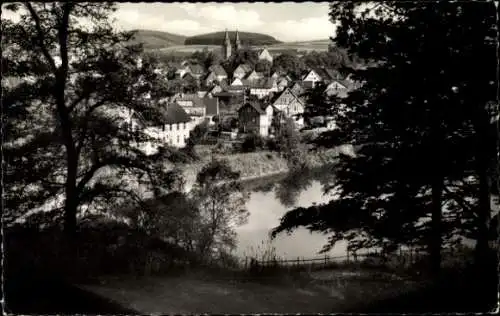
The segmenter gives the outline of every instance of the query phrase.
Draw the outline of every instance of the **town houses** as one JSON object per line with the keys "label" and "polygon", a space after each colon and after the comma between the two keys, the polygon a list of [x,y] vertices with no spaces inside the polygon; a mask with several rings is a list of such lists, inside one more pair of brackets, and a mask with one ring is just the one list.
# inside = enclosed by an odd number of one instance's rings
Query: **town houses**
{"label": "town houses", "polygon": [[[297,129],[307,127],[307,123],[304,119],[304,113],[307,106],[315,106],[307,103],[306,93],[311,89],[315,89],[321,82],[325,88],[324,95],[344,97],[356,86],[351,79],[345,78],[335,69],[318,67],[307,69],[298,78],[293,76],[291,72],[282,69],[262,72],[250,63],[244,62],[233,65],[232,71],[222,64],[243,47],[237,30],[233,42],[226,30],[221,47],[222,60],[205,68],[205,64],[191,60],[168,64],[170,74],[174,73],[174,79],[180,82],[179,87],[186,82],[191,84],[190,92],[179,89],[177,93],[162,99],[160,106],[164,107],[165,125],[160,127],[148,127],[151,133],[164,140],[166,144],[177,147],[184,147],[191,131],[204,121],[214,128],[227,117],[237,120],[238,132],[244,135],[250,133],[258,134],[262,137],[273,137],[275,132],[272,126],[273,122],[283,123],[287,118],[293,120]],[[276,57],[266,48],[261,48],[256,51],[259,61],[264,60],[272,65]],[[334,122],[325,122],[325,126],[335,126]]]}

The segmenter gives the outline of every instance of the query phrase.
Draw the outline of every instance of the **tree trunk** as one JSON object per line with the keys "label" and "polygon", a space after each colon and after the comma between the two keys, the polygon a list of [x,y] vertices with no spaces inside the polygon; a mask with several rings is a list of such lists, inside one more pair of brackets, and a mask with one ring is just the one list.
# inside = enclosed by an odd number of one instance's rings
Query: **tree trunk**
{"label": "tree trunk", "polygon": [[490,140],[488,132],[485,126],[479,126],[477,132],[478,138],[477,142],[478,145],[475,159],[476,161],[476,170],[479,182],[479,199],[477,212],[475,258],[475,263],[477,266],[478,271],[485,271],[485,269],[487,262],[489,246],[488,242],[489,238],[489,224],[491,219],[490,190],[490,176],[488,172],[490,164],[489,155],[489,148]]}
{"label": "tree trunk", "polygon": [[442,229],[442,196],[444,181],[443,177],[439,174],[436,174],[432,182],[432,200],[431,229],[429,249],[430,251],[430,269],[433,276],[439,276],[441,267]]}
{"label": "tree trunk", "polygon": [[431,227],[429,243],[429,266],[431,274],[435,278],[439,276],[441,269],[442,253],[441,255],[442,243],[442,208],[444,184],[444,178],[445,176],[443,172],[444,164],[443,141],[444,137],[441,125],[441,118],[442,116],[438,108],[437,111],[431,118],[432,122],[431,129],[431,153],[435,153],[435,156],[431,159],[435,160],[429,165],[433,166],[431,178]]}

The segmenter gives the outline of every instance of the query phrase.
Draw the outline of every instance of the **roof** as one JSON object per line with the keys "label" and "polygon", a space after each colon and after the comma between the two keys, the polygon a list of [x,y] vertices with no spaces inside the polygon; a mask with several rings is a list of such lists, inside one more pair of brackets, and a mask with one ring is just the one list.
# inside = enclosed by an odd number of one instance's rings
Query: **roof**
{"label": "roof", "polygon": [[275,101],[282,95],[288,91],[296,98],[299,102],[304,103],[304,100],[301,98],[289,88],[287,88],[282,91],[282,92],[278,94],[273,98],[272,103],[274,104]]}
{"label": "roof", "polygon": [[244,108],[248,106],[249,106],[254,109],[260,114],[265,114],[265,110],[263,109],[262,108],[260,104],[256,102],[247,102],[241,106],[238,110],[239,111]]}
{"label": "roof", "polygon": [[246,73],[247,73],[253,70],[252,69],[248,64],[241,64],[234,70],[240,69]]}
{"label": "roof", "polygon": [[250,88],[255,88],[270,89],[272,88],[275,82],[272,78],[264,78],[256,81],[252,82],[249,83]]}
{"label": "roof", "polygon": [[207,80],[211,78],[214,79],[216,79],[216,75],[214,71],[210,71],[205,77],[204,80]]}
{"label": "roof", "polygon": [[323,68],[317,68],[313,70],[323,79],[328,80],[333,80],[340,79],[341,77],[341,75],[339,71],[334,69],[328,68]]}
{"label": "roof", "polygon": [[203,67],[201,65],[195,64],[191,64],[189,67],[190,71],[195,74],[203,74],[205,72]]}
{"label": "roof", "polygon": [[227,73],[224,68],[220,65],[214,65],[209,68],[209,69],[213,72],[218,76],[227,76]]}
{"label": "roof", "polygon": [[166,105],[166,109],[162,109],[162,117],[164,124],[174,124],[190,122],[191,118],[190,117],[182,107],[176,103],[171,103]]}
{"label": "roof", "polygon": [[204,98],[203,101],[204,105],[205,103],[206,110],[206,114],[209,115],[217,115],[218,113],[218,99],[216,98]]}
{"label": "roof", "polygon": [[302,77],[302,80],[304,80],[310,73],[314,71],[318,76],[322,77],[320,73],[317,73],[319,72],[315,70],[317,69],[312,69],[305,71]]}
{"label": "roof", "polygon": [[301,83],[295,82],[290,89],[294,94],[298,95],[302,94],[305,90],[304,89],[300,84]]}

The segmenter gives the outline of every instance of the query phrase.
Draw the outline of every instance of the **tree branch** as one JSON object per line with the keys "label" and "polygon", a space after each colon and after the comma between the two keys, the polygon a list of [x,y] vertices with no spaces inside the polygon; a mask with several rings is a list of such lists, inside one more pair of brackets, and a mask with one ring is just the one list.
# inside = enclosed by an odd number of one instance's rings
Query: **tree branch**
{"label": "tree branch", "polygon": [[473,207],[469,204],[463,199],[462,199],[455,193],[449,190],[450,189],[446,186],[444,186],[444,190],[447,194],[451,196],[453,200],[459,204],[464,210],[473,211]]}
{"label": "tree branch", "polygon": [[26,3],[25,4],[25,5],[34,21],[38,36],[38,42],[44,56],[47,60],[55,76],[57,75],[57,67],[53,58],[50,54],[44,42],[45,40],[45,36],[41,26],[41,23],[40,18],[37,13],[34,9],[30,2]]}

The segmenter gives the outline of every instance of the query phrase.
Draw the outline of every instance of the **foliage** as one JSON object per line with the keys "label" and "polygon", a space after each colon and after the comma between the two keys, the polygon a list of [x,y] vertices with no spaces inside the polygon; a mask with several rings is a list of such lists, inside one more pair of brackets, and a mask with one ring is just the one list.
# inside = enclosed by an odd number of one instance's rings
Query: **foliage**
{"label": "foliage", "polygon": [[201,51],[196,51],[191,55],[191,59],[195,61],[200,65],[202,65],[205,69],[209,69],[209,67],[215,65],[219,64],[221,60],[221,56],[215,52],[211,51],[210,51],[206,48],[205,48]]}
{"label": "foliage", "polygon": [[250,133],[245,137],[241,146],[243,152],[253,152],[264,148],[265,144],[265,142],[263,138],[259,135],[254,133]]}
{"label": "foliage", "polygon": [[[215,45],[220,46],[224,42],[225,34],[227,32],[216,32],[212,33],[204,34],[188,37],[185,41],[185,45]],[[257,46],[269,45],[274,44],[281,43],[274,38],[268,35],[258,33],[242,32],[238,32],[240,39],[242,45]],[[229,31],[228,34],[230,38],[233,44],[236,34],[234,31]]]}
{"label": "foliage", "polygon": [[[117,9],[113,4],[55,3],[26,3],[19,5],[10,5],[4,8],[20,12],[20,21],[14,22],[3,18],[2,59],[4,78],[16,79],[17,83],[3,85],[4,136],[3,152],[5,159],[5,207],[4,218],[6,225],[22,218],[31,211],[46,209],[49,223],[56,224],[63,220],[66,231],[71,235],[76,229],[78,212],[85,210],[108,211],[110,207],[124,202],[135,203],[141,200],[145,194],[154,194],[161,185],[169,186],[163,165],[165,158],[160,154],[148,156],[136,147],[136,142],[159,142],[140,130],[132,131],[126,123],[126,115],[132,111],[142,118],[144,124],[151,125],[159,124],[160,110],[150,99],[157,93],[154,88],[161,85],[161,78],[153,72],[155,65],[140,61],[141,47],[123,45],[131,37],[132,33],[116,33],[106,18]],[[80,20],[88,20],[90,25],[81,24]],[[135,185],[140,179],[142,183],[140,188]]]}
{"label": "foliage", "polygon": [[278,149],[286,160],[291,170],[299,170],[307,167],[307,162],[305,149],[301,142],[301,138],[299,133],[296,128],[295,123],[293,118],[286,118],[279,128],[276,137],[276,141]]}
{"label": "foliage", "polygon": [[254,68],[258,61],[258,55],[256,51],[247,47],[245,47],[233,52],[229,59],[223,62],[222,65],[228,73],[233,73],[239,65],[243,64],[247,64],[252,68]]}
{"label": "foliage", "polygon": [[[439,272],[442,243],[454,243],[464,236],[478,240],[477,253],[485,253],[487,222],[490,216],[488,171],[494,160],[494,131],[484,110],[485,104],[494,98],[495,73],[491,67],[495,60],[495,6],[490,3],[433,3],[388,2],[367,8],[364,13],[356,14],[357,3],[332,3],[330,15],[333,22],[340,21],[334,46],[343,48],[376,66],[362,69],[346,68],[356,80],[363,83],[362,88],[352,93],[344,101],[347,111],[335,111],[336,103],[325,101],[324,113],[337,112],[336,120],[343,135],[335,136],[360,147],[355,157],[342,157],[336,171],[336,183],[327,185],[324,190],[337,192],[337,199],[311,208],[298,208],[286,214],[273,234],[303,226],[312,230],[331,234],[324,251],[329,250],[338,240],[348,240],[350,249],[379,247],[389,251],[396,245],[425,245],[430,253],[430,263],[434,272]],[[332,139],[333,133],[326,133],[322,139],[323,144],[339,142]]]}
{"label": "foliage", "polygon": [[197,248],[199,254],[202,258],[211,257],[214,253],[229,252],[236,246],[236,234],[234,230],[235,227],[243,224],[247,221],[249,214],[245,207],[248,196],[243,190],[239,181],[240,174],[231,170],[227,161],[223,160],[213,160],[204,166],[197,176],[197,178],[192,190],[192,197],[197,204],[201,215],[201,223],[199,227],[201,236]]}
{"label": "foliage", "polygon": [[301,78],[301,73],[305,70],[305,66],[301,59],[296,56],[298,55],[291,53],[283,53],[273,59],[273,64],[272,71],[277,71],[289,74],[293,80],[297,80]]}

